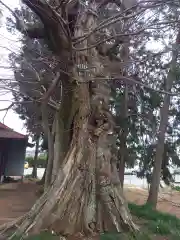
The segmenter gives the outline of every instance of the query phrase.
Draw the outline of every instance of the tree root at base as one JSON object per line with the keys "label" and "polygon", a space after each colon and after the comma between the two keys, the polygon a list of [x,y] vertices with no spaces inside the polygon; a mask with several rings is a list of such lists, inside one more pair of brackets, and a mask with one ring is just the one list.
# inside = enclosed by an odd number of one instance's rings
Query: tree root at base
{"label": "tree root at base", "polygon": [[[45,229],[51,232],[53,231],[59,235],[61,235],[61,239],[71,239],[71,236],[79,235],[80,233],[82,239],[89,239],[94,238],[98,235],[104,231],[109,231],[110,228],[115,230],[120,233],[125,230],[126,231],[131,231],[133,232],[138,230],[137,226],[133,222],[126,209],[123,202],[119,206],[118,199],[115,198],[115,194],[120,190],[117,188],[113,189],[111,185],[110,187],[106,187],[102,188],[103,193],[101,192],[102,199],[102,203],[100,203],[102,212],[101,213],[101,219],[97,220],[98,226],[102,225],[101,229],[97,229],[96,223],[88,224],[84,223],[86,222],[83,215],[84,210],[84,204],[77,205],[77,201],[81,201],[79,200],[82,199],[82,204],[85,197],[82,192],[78,194],[80,199],[75,201],[75,196],[73,192],[69,192],[70,199],[73,200],[69,202],[69,206],[66,209],[68,213],[63,212],[63,220],[60,218],[58,206],[55,212],[51,213],[52,216],[48,219],[51,219],[50,224],[52,223],[52,225],[47,225],[48,227],[43,228],[43,225],[39,232],[37,231],[33,231],[36,221],[41,215],[42,210],[44,205],[48,203],[49,194],[45,193],[35,205],[31,211],[20,218],[10,223],[0,226],[0,240],[2,236],[5,239],[11,239],[15,236],[21,236],[25,237],[31,234],[36,234]],[[79,223],[80,220],[80,224],[78,224],[77,231],[72,227],[70,222],[68,223],[68,218],[73,218],[72,223]],[[71,210],[76,208],[73,215],[71,214]],[[83,225],[83,229],[78,229],[79,225]],[[78,215],[79,210],[83,214]],[[104,216],[108,221],[102,219]],[[68,228],[64,227],[69,224]],[[54,219],[58,219],[55,222]],[[121,226],[123,226],[123,231],[121,227]],[[65,224],[62,222],[65,221]]]}
{"label": "tree root at base", "polygon": [[[5,239],[11,239],[15,236],[21,236],[25,237],[31,234],[37,234],[45,229],[51,232],[53,231],[66,237],[80,232],[85,236],[95,236],[106,231],[114,231],[119,232],[126,231],[133,232],[138,230],[138,228],[133,222],[124,199],[120,184],[116,185],[112,184],[109,178],[98,179],[99,174],[95,177],[94,173],[95,165],[95,156],[94,146],[89,144],[88,151],[87,149],[82,154],[82,150],[73,149],[69,155],[63,170],[60,170],[57,178],[54,184],[48,189],[46,191],[35,204],[30,211],[21,218],[11,223],[1,226],[0,227],[0,237],[6,235],[11,237]],[[87,156],[89,157],[88,161],[91,161],[91,165],[88,170],[80,168],[79,164],[84,162]]]}

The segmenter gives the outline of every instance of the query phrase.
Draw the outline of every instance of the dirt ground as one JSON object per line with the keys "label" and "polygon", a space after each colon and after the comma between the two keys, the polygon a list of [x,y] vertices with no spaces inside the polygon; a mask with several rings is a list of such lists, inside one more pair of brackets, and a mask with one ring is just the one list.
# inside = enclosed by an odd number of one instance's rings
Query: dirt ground
{"label": "dirt ground", "polygon": [[37,198],[36,191],[37,191],[39,186],[33,182],[27,183],[22,183],[18,182],[20,183],[11,183],[0,185],[0,224],[2,224],[8,222],[21,216],[25,213],[30,209]]}
{"label": "dirt ground", "polygon": [[[15,183],[0,185],[0,224],[8,222],[16,218],[21,216],[25,213],[30,209],[37,198],[37,191],[39,187],[35,182],[25,182],[23,183]],[[180,218],[180,192],[167,190],[160,193],[158,204],[158,209],[161,211],[170,213],[175,215]],[[124,190],[125,195],[128,201],[138,204],[142,204],[146,202],[147,196],[147,190],[136,188],[131,188],[126,186]]]}

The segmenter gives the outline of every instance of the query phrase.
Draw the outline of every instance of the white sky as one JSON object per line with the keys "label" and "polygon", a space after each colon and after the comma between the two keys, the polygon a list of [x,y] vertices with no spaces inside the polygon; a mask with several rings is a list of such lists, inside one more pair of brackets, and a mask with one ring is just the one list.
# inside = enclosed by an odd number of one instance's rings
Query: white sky
{"label": "white sky", "polygon": [[[6,29],[6,18],[7,16],[11,16],[11,14],[7,9],[3,8],[0,3],[0,9],[4,10],[3,11],[3,16],[1,21],[0,34],[0,78],[8,78],[12,77],[13,79],[13,73],[11,69],[6,69],[6,70],[1,66],[9,66],[8,59],[8,54],[11,52],[6,49],[7,48],[14,52],[19,53],[18,52],[20,45],[18,34],[13,34],[9,33]],[[19,117],[13,110],[9,110],[5,118],[4,117],[6,113],[6,111],[0,111],[0,120],[2,123],[4,118],[4,125],[5,124],[9,127],[14,129],[14,130],[24,134],[26,134],[26,130],[24,126],[23,122]],[[7,107],[11,104],[12,99],[12,95],[10,91],[3,91],[1,87],[0,90],[0,109],[3,109]],[[21,1],[17,0],[4,0],[4,4],[5,3],[12,9],[19,6]],[[0,81],[0,86],[3,86],[2,85]]]}

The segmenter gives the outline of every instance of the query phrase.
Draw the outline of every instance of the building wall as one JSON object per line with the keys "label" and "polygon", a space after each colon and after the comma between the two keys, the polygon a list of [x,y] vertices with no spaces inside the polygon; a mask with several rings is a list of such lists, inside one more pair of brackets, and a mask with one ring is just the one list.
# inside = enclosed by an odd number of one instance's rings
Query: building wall
{"label": "building wall", "polygon": [[24,173],[24,167],[25,155],[26,145],[26,141],[22,140],[15,139],[11,140],[11,138],[8,142],[8,149],[7,160],[5,170],[5,175],[8,176],[22,176]]}

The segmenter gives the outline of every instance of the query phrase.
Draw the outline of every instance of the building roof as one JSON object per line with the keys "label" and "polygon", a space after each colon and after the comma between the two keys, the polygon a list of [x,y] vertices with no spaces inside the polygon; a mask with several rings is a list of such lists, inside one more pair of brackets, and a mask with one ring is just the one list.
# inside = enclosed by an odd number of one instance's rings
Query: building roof
{"label": "building roof", "polygon": [[4,138],[19,139],[24,139],[24,140],[28,138],[27,136],[19,133],[8,127],[0,122],[0,138]]}

